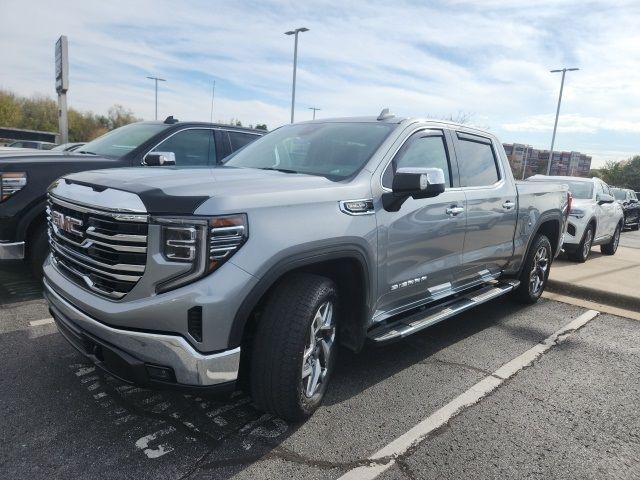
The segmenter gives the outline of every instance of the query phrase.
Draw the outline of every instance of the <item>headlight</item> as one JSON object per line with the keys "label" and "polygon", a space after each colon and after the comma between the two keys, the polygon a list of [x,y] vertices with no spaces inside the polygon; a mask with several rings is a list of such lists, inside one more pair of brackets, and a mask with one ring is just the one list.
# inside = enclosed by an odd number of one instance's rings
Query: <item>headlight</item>
{"label": "headlight", "polygon": [[162,284],[158,285],[157,292],[163,292],[187,284],[213,272],[226,262],[248,239],[248,224],[246,214],[236,214],[208,218],[198,217],[171,217],[153,218],[154,222],[161,224],[161,252],[166,261],[191,265],[189,271]]}
{"label": "headlight", "polygon": [[27,183],[27,177],[26,172],[4,172],[0,174],[0,201],[4,201],[12,195],[22,189]]}
{"label": "headlight", "polygon": [[569,216],[572,216],[578,218],[583,218],[585,215],[585,211],[580,209],[576,209],[572,208],[570,211]]}

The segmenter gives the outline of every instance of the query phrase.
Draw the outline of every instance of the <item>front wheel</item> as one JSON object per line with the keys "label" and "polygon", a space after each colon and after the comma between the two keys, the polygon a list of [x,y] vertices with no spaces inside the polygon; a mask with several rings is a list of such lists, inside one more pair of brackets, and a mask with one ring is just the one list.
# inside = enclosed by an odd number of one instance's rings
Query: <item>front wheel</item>
{"label": "front wheel", "polygon": [[287,420],[295,422],[309,417],[321,404],[334,368],[336,352],[336,323],[338,316],[338,294],[335,285],[330,279],[312,274],[301,273],[290,275],[278,284],[267,301],[254,338],[250,375],[252,397],[259,408]]}
{"label": "front wheel", "polygon": [[534,239],[525,261],[522,271],[519,278],[520,284],[513,294],[514,298],[521,303],[528,304],[532,304],[537,302],[545,288],[549,274],[552,260],[552,250],[551,245],[547,237],[539,233]]}
{"label": "front wheel", "polygon": [[601,245],[600,249],[602,254],[607,255],[613,255],[616,253],[619,243],[619,242],[622,227],[619,223],[615,231],[613,236],[609,243]]}

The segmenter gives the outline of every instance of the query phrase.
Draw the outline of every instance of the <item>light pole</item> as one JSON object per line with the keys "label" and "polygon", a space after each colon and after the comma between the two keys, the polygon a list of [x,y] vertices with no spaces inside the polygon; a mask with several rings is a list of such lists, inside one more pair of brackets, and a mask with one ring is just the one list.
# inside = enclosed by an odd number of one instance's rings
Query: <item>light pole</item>
{"label": "light pole", "polygon": [[161,78],[149,76],[145,78],[151,79],[155,81],[155,120],[157,120],[158,114],[158,107],[157,109],[158,101],[158,81],[160,81],[165,82],[166,80]]}
{"label": "light pole", "polygon": [[285,32],[286,35],[295,35],[294,53],[293,70],[292,96],[291,107],[291,123],[295,122],[294,121],[295,94],[296,80],[297,57],[298,41],[298,34],[301,32],[305,32],[309,30],[308,28],[302,27],[294,30]]}
{"label": "light pole", "polygon": [[580,68],[563,68],[561,69],[551,70],[550,73],[557,73],[562,72],[561,86],[560,89],[555,120],[549,157],[549,160],[547,168],[547,175],[550,175],[551,166],[553,158],[553,154],[556,132],[563,90],[565,75],[567,71],[576,71]]}
{"label": "light pole", "polygon": [[527,162],[530,145],[526,145],[524,155],[523,165],[522,180],[524,180],[526,173]]}
{"label": "light pole", "polygon": [[309,107],[310,110],[313,110],[313,120],[315,120],[316,116],[316,111],[322,110],[320,108],[314,107]]}

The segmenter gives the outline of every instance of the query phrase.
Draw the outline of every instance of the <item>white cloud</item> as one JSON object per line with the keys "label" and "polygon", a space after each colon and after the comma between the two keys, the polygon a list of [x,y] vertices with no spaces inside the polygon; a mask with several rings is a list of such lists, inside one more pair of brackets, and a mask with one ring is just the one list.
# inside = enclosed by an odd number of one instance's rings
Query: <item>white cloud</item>
{"label": "white cloud", "polygon": [[[505,141],[520,141],[543,147],[549,144],[560,79],[547,71],[564,65],[581,67],[581,71],[567,75],[556,144],[562,149],[588,151],[597,159],[600,152],[639,152],[640,96],[640,37],[636,32],[640,17],[640,4],[636,1],[537,1],[461,0],[445,3],[322,0],[318,2],[228,2],[195,0],[180,2],[146,0],[97,2],[75,0],[58,3],[35,0],[28,2],[4,2],[0,19],[0,39],[5,47],[0,75],[0,86],[24,94],[53,91],[53,44],[61,33],[69,35],[71,63],[70,106],[102,112],[119,102],[146,118],[153,118],[153,84],[145,75],[157,74],[169,80],[160,86],[159,107],[161,116],[172,114],[182,119],[209,120],[211,80],[217,81],[214,119],[240,118],[246,123],[266,122],[272,128],[288,121],[293,40],[282,33],[296,25],[311,28],[300,36],[296,119],[312,118],[307,106],[321,107],[320,116],[375,114],[386,105],[400,115],[445,116],[462,111],[474,113],[474,120],[498,134]],[[16,19],[29,18],[28,26]]]}

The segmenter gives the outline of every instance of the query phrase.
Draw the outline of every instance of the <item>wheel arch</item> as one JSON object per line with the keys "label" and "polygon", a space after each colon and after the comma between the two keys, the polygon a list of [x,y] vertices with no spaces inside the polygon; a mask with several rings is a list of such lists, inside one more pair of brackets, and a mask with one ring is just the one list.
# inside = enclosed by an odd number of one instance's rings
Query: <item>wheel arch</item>
{"label": "wheel arch", "polygon": [[311,273],[327,277],[336,283],[341,300],[342,321],[339,326],[341,344],[355,351],[359,351],[364,343],[366,323],[371,307],[371,276],[372,270],[366,254],[358,245],[346,247],[325,248],[321,251],[297,254],[279,262],[270,269],[251,290],[235,315],[229,338],[229,347],[245,346],[250,342],[258,322],[261,308],[272,290],[287,276],[295,272]]}

